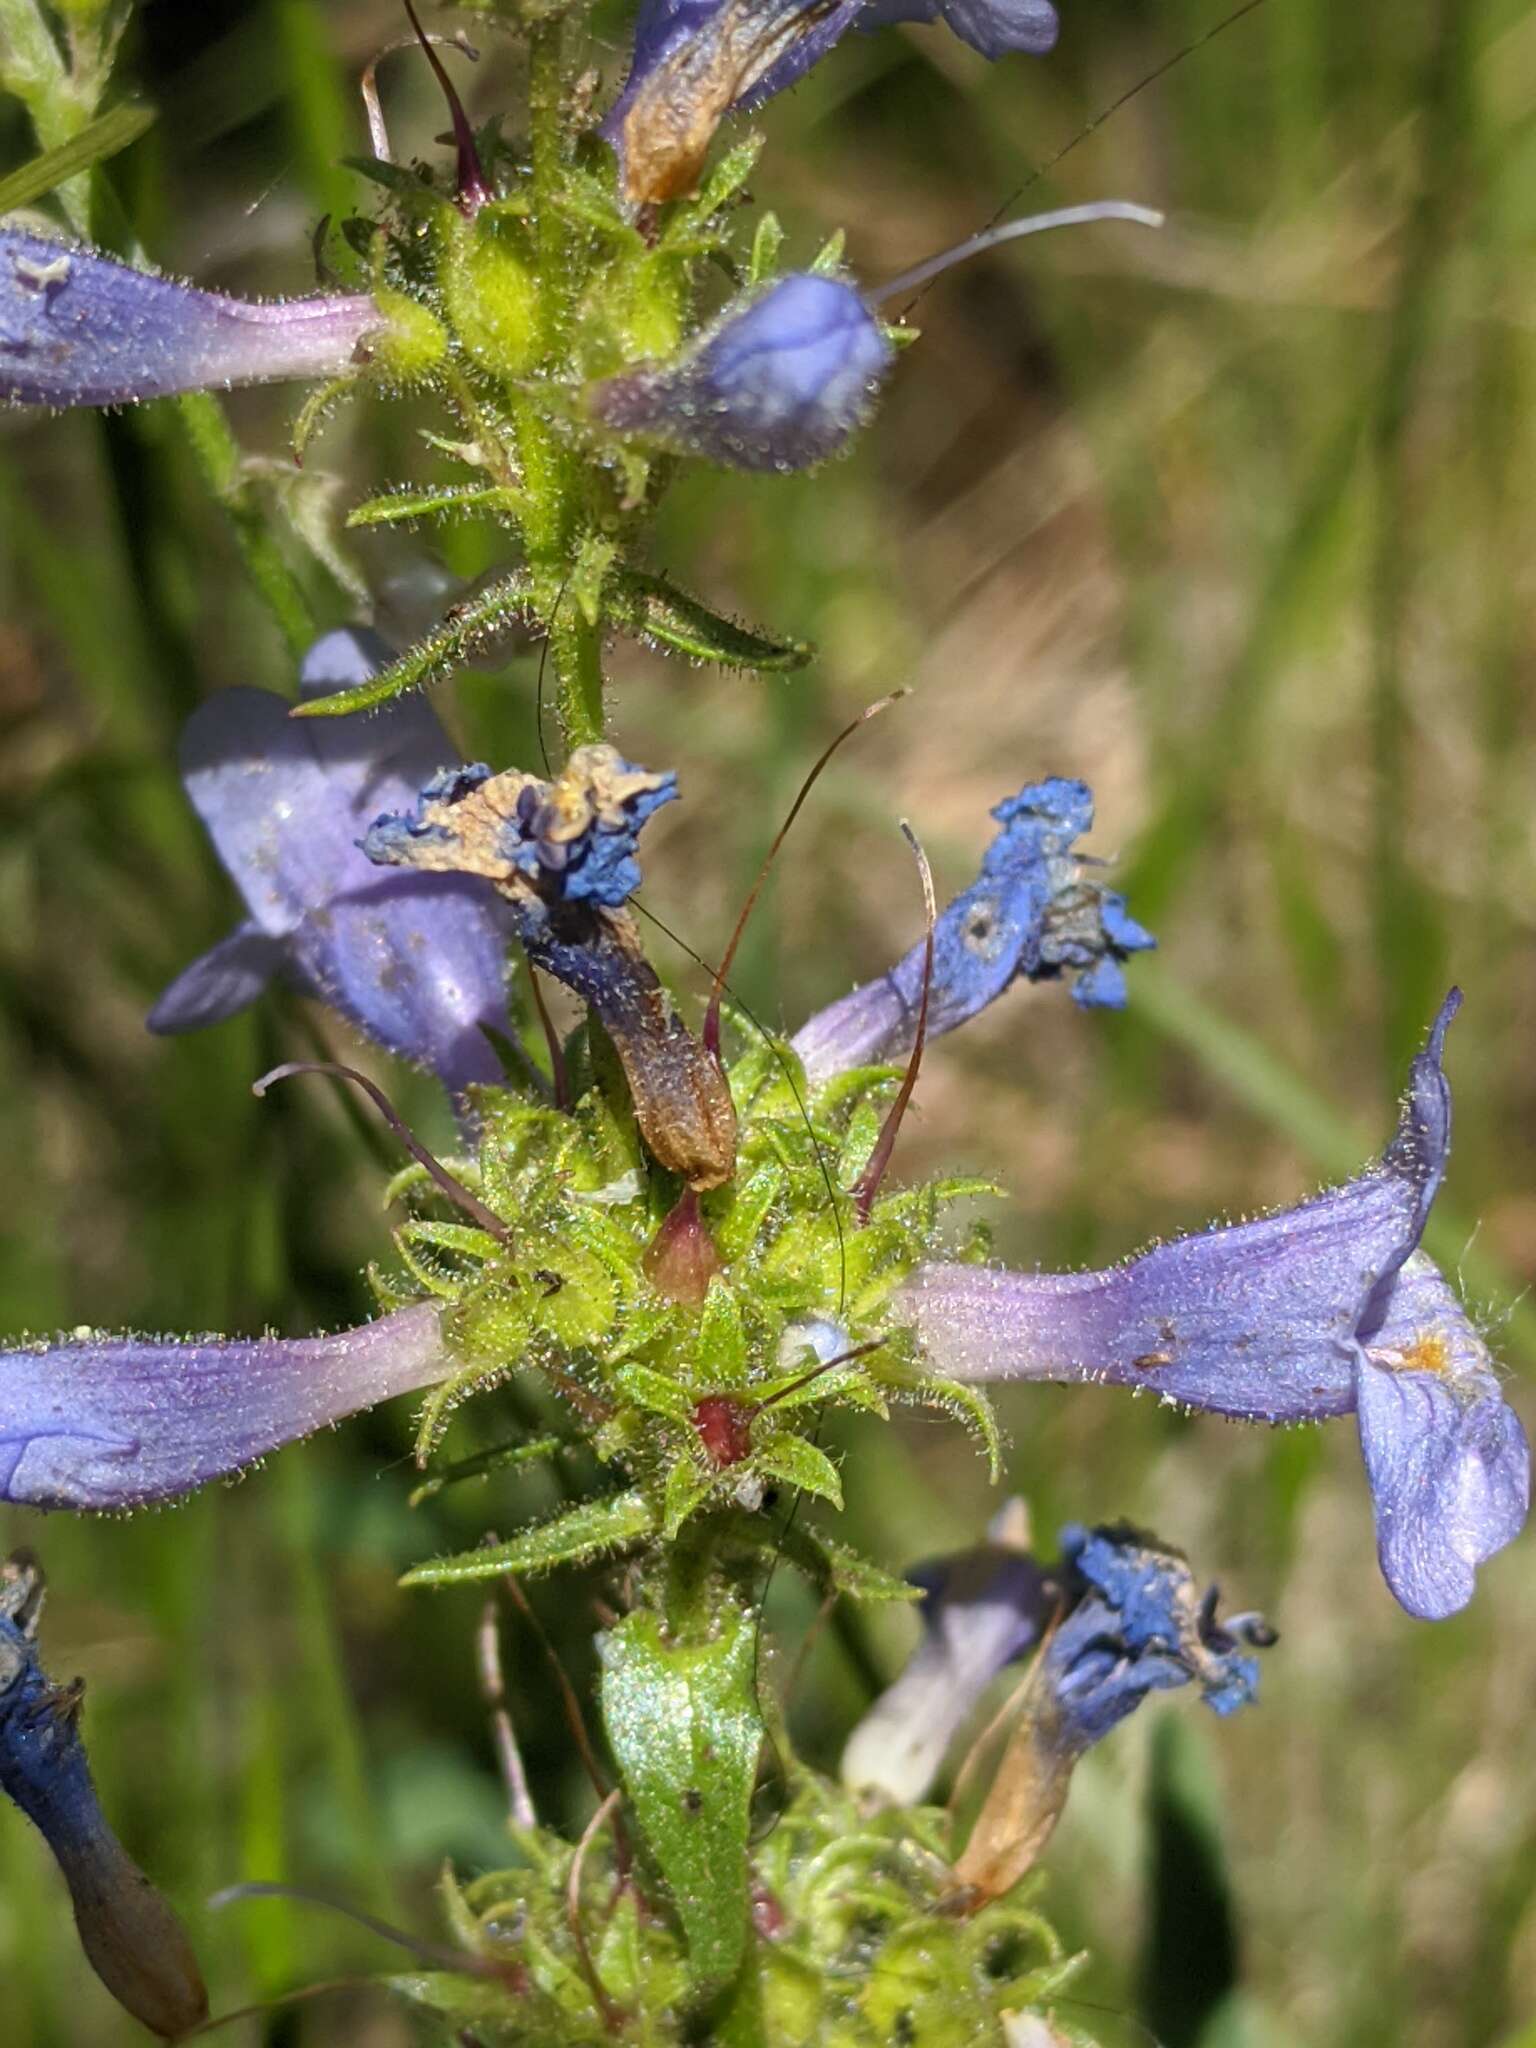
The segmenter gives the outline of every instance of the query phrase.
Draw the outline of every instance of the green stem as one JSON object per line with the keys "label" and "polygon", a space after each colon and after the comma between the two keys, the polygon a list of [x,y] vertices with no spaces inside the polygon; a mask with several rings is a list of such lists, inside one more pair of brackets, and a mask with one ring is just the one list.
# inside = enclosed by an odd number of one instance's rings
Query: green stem
{"label": "green stem", "polygon": [[[528,508],[524,532],[555,677],[558,712],[568,748],[601,740],[605,725],[601,635],[568,596],[590,494],[584,461],[525,397],[512,396]],[[571,314],[585,277],[586,262],[580,242],[572,236],[559,204],[568,160],[569,140],[565,115],[565,21],[559,16],[535,24],[529,37],[532,192],[540,302],[540,357],[546,373],[558,376],[564,366]]]}
{"label": "green stem", "polygon": [[226,511],[251,581],[269,607],[292,652],[302,654],[314,636],[314,616],[302,588],[287,564],[269,528],[257,494],[242,472],[242,456],[218,400],[206,392],[186,395],[176,401],[182,426],[208,487]]}
{"label": "green stem", "polygon": [[713,1548],[705,1521],[695,1521],[682,1529],[665,1552],[664,1618],[668,1636],[677,1642],[700,1638],[709,1632],[713,1617],[710,1597],[713,1560]]}

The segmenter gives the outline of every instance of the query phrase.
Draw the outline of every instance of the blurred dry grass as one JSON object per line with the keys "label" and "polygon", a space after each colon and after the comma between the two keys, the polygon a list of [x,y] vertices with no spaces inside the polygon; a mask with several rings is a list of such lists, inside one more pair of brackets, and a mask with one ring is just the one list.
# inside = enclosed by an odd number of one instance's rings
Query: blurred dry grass
{"label": "blurred dry grass", "polygon": [[[1212,1216],[1285,1201],[1379,1145],[1406,1059],[1449,978],[1469,993],[1451,1045],[1459,1131],[1442,1242],[1520,1375],[1536,1364],[1524,1292],[1536,1270],[1532,626],[1536,16],[1512,0],[1437,0],[1425,10],[1273,0],[1120,111],[1028,195],[1042,204],[1116,194],[1167,208],[1162,235],[1111,227],[1000,252],[934,286],[881,416],[852,458],[812,480],[689,480],[670,505],[658,556],[715,599],[814,636],[823,656],[808,679],[761,684],[616,652],[617,736],[636,756],[677,762],[689,801],[658,821],[647,868],[650,902],[709,955],[802,771],[839,718],[898,682],[918,692],[844,754],[790,844],[742,973],[761,1014],[790,1023],[910,942],[918,896],[895,820],[913,819],[944,883],[965,878],[996,798],[1045,771],[1086,776],[1134,908],[1162,937],[1124,1019],[1081,1018],[1055,990],[1021,993],[929,1058],[905,1161],[993,1171],[1011,1188],[998,1248],[1021,1260],[1102,1262]],[[1400,1616],[1380,1586],[1351,1431],[1263,1435],[1091,1394],[1042,1389],[1008,1403],[1012,1476],[1047,1533],[1062,1518],[1123,1513],[1150,1523],[1282,1626],[1260,1711],[1226,1728],[1186,1715],[1175,1752],[1150,1713],[1089,1761],[1052,1859],[1054,1904],[1100,1958],[1089,1991],[1107,2039],[1261,2048],[1515,2048],[1536,2009],[1536,1602],[1523,1549],[1492,1567],[1468,1616],[1429,1630]],[[6,1327],[340,1320],[361,1300],[350,1275],[381,1239],[350,1127],[324,1102],[250,1105],[243,1084],[297,1028],[273,1015],[167,1047],[137,1029],[147,996],[224,923],[228,905],[167,769],[176,723],[205,687],[279,677],[282,654],[155,413],[0,428],[0,1142],[12,1164],[0,1297]],[[444,1852],[482,1865],[496,1854],[496,1795],[469,1672],[470,1601],[400,1602],[394,1570],[518,1507],[477,1497],[406,1518],[395,1422],[376,1418],[176,1515],[40,1532],[59,1587],[51,1661],[93,1678],[93,1744],[128,1838],[185,1901],[236,1877],[286,1873],[357,1897],[426,1919],[423,1884]],[[989,68],[939,32],[857,37],[764,121],[772,142],[756,181],[804,258],[840,223],[857,273],[876,279],[977,228],[1073,132],[1219,15],[1207,0],[1157,8],[1072,0],[1056,57]],[[145,10],[144,74],[171,114],[122,167],[124,193],[156,257],[215,282],[296,289],[337,152],[362,140],[348,79],[399,24],[385,2],[242,4],[216,23],[159,0]],[[893,1563],[969,1538],[991,1505],[979,1465],[946,1428],[852,1438],[851,1521]],[[29,1840],[0,1828],[0,1955],[24,2044],[123,2039],[82,1976]],[[312,1916],[270,1905],[199,1927],[226,2002],[380,1958],[373,1945]],[[330,430],[310,470],[351,495],[418,459],[400,418],[362,410]],[[531,664],[459,687],[457,714],[477,753],[529,753]],[[518,1713],[549,1800],[579,1798],[531,1651],[519,1644]],[[813,1660],[801,1713],[826,1754],[859,1702],[857,1669],[830,1639]],[[1192,1813],[1220,1847],[1203,1880],[1152,1898],[1149,1860]],[[279,454],[286,402],[253,395],[234,407],[246,447]],[[396,59],[394,115],[419,147],[437,120],[423,83]],[[1175,1994],[1204,1969],[1219,1995],[1235,1924],[1241,1988],[1190,2017]],[[271,2040],[363,2041],[356,2014],[322,2009]],[[513,61],[491,46],[473,87],[477,115],[501,104]],[[454,538],[453,567],[474,574],[489,544],[471,528]],[[375,586],[405,559],[382,544],[361,557]]]}

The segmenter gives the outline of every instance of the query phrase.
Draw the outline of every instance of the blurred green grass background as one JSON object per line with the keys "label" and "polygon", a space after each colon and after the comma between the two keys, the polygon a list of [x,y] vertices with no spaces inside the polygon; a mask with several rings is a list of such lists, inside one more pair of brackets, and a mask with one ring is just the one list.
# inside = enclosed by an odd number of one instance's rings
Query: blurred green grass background
{"label": "blurred green grass background", "polygon": [[[790,1025],[910,942],[918,901],[896,820],[912,818],[945,886],[968,876],[993,801],[1040,773],[1083,774],[1100,797],[1096,839],[1163,951],[1134,965],[1125,1017],[1080,1017],[1056,990],[1020,993],[929,1056],[904,1163],[995,1172],[1010,1188],[997,1246],[1022,1261],[1101,1263],[1214,1216],[1286,1202],[1379,1146],[1409,1056],[1450,978],[1469,995],[1451,1042],[1458,1145],[1432,1248],[1460,1275],[1518,1383],[1536,1367],[1533,933],[1536,16],[1513,0],[1272,0],[1143,92],[1029,190],[1030,205],[1121,195],[1168,209],[1162,235],[1107,228],[996,253],[934,286],[880,416],[849,459],[810,479],[689,478],[668,504],[657,559],[715,601],[817,640],[810,673],[761,683],[614,650],[615,737],[635,757],[679,766],[687,801],[653,828],[646,900],[711,956],[801,775],[840,720],[897,683],[917,692],[840,757],[790,843],[737,977],[761,1016]],[[1095,1958],[1077,2017],[1109,2041],[1191,2048],[1531,2048],[1536,2041],[1536,1600],[1523,1547],[1487,1570],[1470,1613],[1431,1630],[1399,1614],[1380,1585],[1352,1430],[1263,1434],[1078,1390],[1009,1397],[1010,1475],[1046,1537],[1066,1517],[1142,1519],[1282,1627],[1259,1711],[1231,1726],[1154,1707],[1085,1764],[1050,1860],[1049,1907]],[[149,999],[230,921],[231,897],[178,791],[174,734],[202,693],[239,680],[284,687],[288,660],[163,405],[112,418],[0,420],[0,1329],[315,1327],[358,1315],[361,1264],[385,1248],[380,1145],[319,1088],[251,1101],[248,1081],[318,1027],[279,1003],[199,1038],[159,1044],[140,1028]],[[400,1596],[399,1569],[539,1506],[536,1488],[467,1487],[408,1514],[407,1413],[371,1416],[181,1510],[94,1524],[0,1513],[0,1538],[39,1546],[53,1581],[47,1661],[88,1678],[91,1753],[123,1837],[188,1914],[221,2008],[391,1965],[377,1941],[316,1909],[273,1901],[207,1914],[206,1894],[241,1878],[288,1878],[435,1932],[430,1886],[443,1858],[485,1869],[502,1857],[501,1804],[473,1668],[474,1596]],[[754,182],[802,261],[840,224],[857,274],[875,280],[978,228],[1076,131],[1221,16],[1213,0],[1066,0],[1058,53],[989,67],[939,31],[858,36],[760,121],[771,142]],[[338,156],[367,148],[356,75],[403,26],[390,0],[148,0],[124,60],[162,118],[108,174],[142,244],[164,266],[234,290],[305,290],[314,223],[358,203]],[[7,2048],[137,2039],[83,1968],[53,1870],[17,1815],[0,1813],[0,1974]],[[972,1538],[995,1504],[978,1460],[948,1425],[849,1435],[849,1530],[894,1565]],[[317,528],[381,482],[422,472],[421,409],[350,408],[294,476],[284,454],[291,393],[230,402],[254,487]],[[829,1763],[874,1674],[895,1668],[910,1621],[825,1635],[795,1701],[807,1752]],[[584,1791],[534,1643],[514,1625],[506,1643],[515,1716],[546,1811],[579,1817]],[[535,760],[531,655],[440,699],[468,753]],[[415,2037],[387,2002],[346,1991],[230,2029],[230,2040],[388,2047]],[[432,550],[396,537],[352,548],[357,573],[406,620]],[[442,122],[420,66],[392,58],[385,98],[403,148],[427,151]],[[472,21],[484,58],[465,85],[477,120],[512,101],[516,48]],[[591,1609],[564,1586],[540,1603],[577,1677],[590,1668]],[[466,524],[437,559],[467,577],[495,560],[496,536]],[[810,1613],[782,1573],[774,1609],[791,1650]],[[10,104],[0,108],[0,170],[34,147]],[[394,1077],[413,1117],[447,1139],[429,1087]],[[623,67],[619,12],[593,44],[610,78]],[[312,575],[327,623],[346,602]]]}

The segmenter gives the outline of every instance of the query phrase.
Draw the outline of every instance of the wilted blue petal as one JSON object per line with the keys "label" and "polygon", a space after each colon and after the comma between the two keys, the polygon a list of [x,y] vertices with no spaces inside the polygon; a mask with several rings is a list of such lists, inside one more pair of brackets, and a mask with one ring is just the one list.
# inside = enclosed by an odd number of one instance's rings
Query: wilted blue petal
{"label": "wilted blue petal", "polygon": [[[263,962],[304,993],[324,1001],[375,1042],[434,1071],[451,1093],[504,1078],[482,1025],[509,1037],[504,978],[513,922],[491,889],[468,876],[382,875],[356,845],[360,833],[381,808],[406,803],[454,756],[449,741],[424,701],[402,696],[369,718],[294,721],[285,700],[258,689],[221,691],[196,711],[182,736],[182,771],[187,791],[248,908],[249,921],[173,983],[148,1016],[152,1031],[181,1031],[228,1014],[259,992]],[[304,694],[321,694],[367,678],[389,654],[375,635],[350,628],[325,636],[307,657],[300,682]]]}
{"label": "wilted blue petal", "polygon": [[54,1343],[0,1351],[0,1500],[30,1507],[109,1511],[176,1497],[243,1469],[271,1451],[385,1399],[435,1383],[454,1369],[440,1336],[438,1309],[422,1304],[327,1338],[163,1339],[82,1334]]}
{"label": "wilted blue petal", "polygon": [[836,278],[796,272],[778,280],[765,291],[734,304],[680,356],[668,363],[625,371],[590,388],[588,408],[605,426],[676,452],[747,471],[790,471],[810,467],[837,453],[865,419],[895,355],[879,322],[854,287]]}
{"label": "wilted blue petal", "polygon": [[1032,1649],[1064,1602],[1063,1586],[1025,1550],[1022,1504],[1011,1502],[994,1518],[986,1545],[914,1568],[907,1576],[924,1589],[923,1638],[896,1680],[880,1696],[849,1737],[839,1769],[844,1782],[853,1791],[872,1791],[899,1804],[913,1804],[926,1797],[953,1739],[999,1672]]}
{"label": "wilted blue petal", "polygon": [[83,1949],[107,1989],[140,2023],[164,2037],[178,2038],[207,2018],[207,1998],[197,1962],[183,1929],[168,1905],[126,1854],[103,1815],[81,1737],[82,1687],[54,1685],[43,1672],[32,1637],[41,1598],[40,1576],[29,1560],[19,1554],[0,1569],[0,1787],[38,1828],[57,1861],[70,1893]]}
{"label": "wilted blue petal", "polygon": [[368,295],[321,297],[273,303],[247,303],[128,267],[98,252],[10,227],[0,229],[0,402],[60,407],[107,405],[197,390],[338,375],[360,360],[363,337],[383,324],[378,307]]}
{"label": "wilted blue petal", "polygon": [[1058,27],[1054,9],[1041,0],[822,0],[640,0],[630,77],[601,129],[620,157],[625,195],[635,204],[670,199],[694,186],[716,127],[728,111],[750,109],[795,83],[853,28],[875,29],[894,21],[944,21],[988,58],[1013,50],[1038,54],[1052,48]]}
{"label": "wilted blue petal", "polygon": [[719,1064],[681,1022],[644,954],[626,899],[640,879],[636,850],[638,832],[657,807],[676,796],[675,777],[636,769],[605,744],[577,748],[552,783],[514,770],[495,775],[480,766],[432,779],[412,806],[377,818],[361,842],[370,860],[442,875],[474,875],[495,883],[533,965],[561,980],[597,1013],[624,1065],[641,1131],[654,1155],[698,1190],[718,1186],[731,1174],[735,1155],[735,1113]]}
{"label": "wilted blue petal", "polygon": [[1473,1567],[1508,1542],[1524,1521],[1529,1469],[1522,1427],[1503,1401],[1486,1347],[1435,1266],[1415,1249],[1444,1171],[1451,1105],[1441,1062],[1446,1028],[1461,998],[1452,991],[1414,1068],[1399,1126],[1381,1161],[1350,1182],[1288,1212],[1159,1246],[1117,1269],[1073,1274],[1026,1274],[944,1263],[921,1267],[901,1297],[932,1367],[954,1378],[1110,1382],[1239,1419],[1273,1422],[1318,1420],[1359,1410],[1388,1583],[1414,1613],[1448,1613],[1470,1596]]}
{"label": "wilted blue petal", "polygon": [[1206,1704],[1223,1716],[1250,1702],[1257,1692],[1258,1666],[1240,1645],[1273,1640],[1265,1626],[1246,1618],[1239,1632],[1222,1628],[1215,1619],[1215,1594],[1199,1595],[1186,1561],[1128,1528],[1072,1529],[1062,1533],[1063,1563],[1074,1603],[1042,1652],[1037,1698],[1029,1705],[1046,1743],[1076,1757],[1103,1737],[1151,1692],[1196,1683]]}
{"label": "wilted blue petal", "polygon": [[[1039,982],[1074,973],[1074,997],[1080,1004],[1119,1007],[1125,999],[1120,960],[1156,942],[1126,911],[1123,898],[1091,878],[1093,863],[1071,849],[1093,822],[1092,792],[1081,781],[1055,777],[1027,786],[991,812],[1002,828],[985,854],[977,881],[950,903],[936,923],[928,1025],[929,1036],[954,1029],[998,998],[1017,977]],[[921,1000],[926,948],[920,942],[881,979],[860,987],[811,1018],[791,1042],[814,1083],[853,1067],[900,1057],[911,1044]]]}

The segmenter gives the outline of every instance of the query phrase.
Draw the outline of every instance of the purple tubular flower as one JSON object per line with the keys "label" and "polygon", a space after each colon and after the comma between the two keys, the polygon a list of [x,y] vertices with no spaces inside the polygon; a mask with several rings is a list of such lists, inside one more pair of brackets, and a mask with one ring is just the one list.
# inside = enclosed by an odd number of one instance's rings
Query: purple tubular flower
{"label": "purple tubular flower", "polygon": [[482,765],[434,779],[409,809],[379,817],[360,841],[367,858],[384,865],[484,877],[496,886],[532,963],[566,984],[593,1009],[614,1042],[628,1079],[641,1131],[655,1156],[700,1191],[723,1184],[734,1166],[736,1123],[729,1090],[718,1063],[681,1023],[645,956],[626,901],[640,881],[636,839],[648,817],[677,794],[675,775],[639,770],[606,744],[578,747],[553,783],[514,770],[493,776]]}
{"label": "purple tubular flower", "polygon": [[635,436],[667,449],[740,470],[788,472],[810,467],[836,454],[862,423],[895,356],[879,322],[855,287],[833,277],[794,272],[728,308],[707,332],[671,363],[622,372],[589,388],[586,401],[593,416],[616,433]]}
{"label": "purple tubular flower", "polygon": [[1013,1500],[993,1518],[985,1545],[916,1567],[906,1576],[923,1590],[923,1638],[902,1671],[861,1720],[846,1744],[839,1771],[853,1791],[872,1791],[895,1803],[914,1804],[927,1796],[955,1736],[998,1673],[1033,1648],[1064,1601],[1063,1585],[1026,1552],[1027,1517],[1021,1501]]}
{"label": "purple tubular flower", "polygon": [[55,1857],[70,1893],[83,1950],[107,1989],[143,2025],[165,2038],[180,2038],[208,2019],[208,1999],[199,1968],[184,1930],[166,1902],[126,1854],[102,1812],[81,1736],[82,1685],[54,1685],[42,1670],[34,1640],[43,1595],[40,1569],[24,1552],[0,1565],[0,1787],[38,1829]]}
{"label": "purple tubular flower", "polygon": [[600,130],[619,154],[626,197],[635,204],[671,199],[694,185],[714,132],[725,113],[752,108],[795,83],[852,29],[876,29],[896,21],[946,21],[955,32],[990,59],[1014,50],[1040,55],[1054,46],[1058,25],[1055,9],[1040,0],[773,0],[640,0],[630,77]]}
{"label": "purple tubular flower", "polygon": [[[405,804],[454,754],[430,709],[418,698],[398,697],[371,718],[294,721],[284,700],[260,689],[234,688],[215,695],[193,715],[182,738],[182,771],[187,790],[250,914],[236,931],[187,969],[162,995],[147,1019],[151,1031],[171,1034],[218,1021],[249,1005],[275,975],[335,1009],[365,1036],[436,1073],[456,1098],[472,1083],[499,1083],[504,1071],[481,1027],[509,1036],[504,977],[513,921],[488,884],[463,875],[382,874],[357,847],[357,836],[382,806]],[[302,665],[301,692],[316,695],[368,679],[390,654],[369,632],[345,628],[319,640]]]}
{"label": "purple tubular flower", "polygon": [[172,1499],[242,1470],[269,1452],[393,1396],[420,1389],[446,1377],[455,1368],[440,1335],[438,1308],[423,1303],[331,1337],[173,1340],[86,1335],[0,1353],[0,1500],[41,1509],[116,1510]]}
{"label": "purple tubular flower", "polygon": [[365,336],[385,323],[374,300],[365,293],[270,303],[244,302],[137,270],[91,249],[12,228],[0,230],[0,401],[14,405],[99,406],[235,385],[335,376],[355,365]]}
{"label": "purple tubular flower", "polygon": [[[1073,843],[1093,824],[1093,798],[1084,782],[1055,777],[1027,786],[991,812],[1003,828],[986,852],[977,881],[947,905],[935,928],[933,975],[927,1029],[930,1037],[953,1029],[996,1000],[1016,979],[1051,980],[1073,971],[1073,1000],[1085,1007],[1124,1007],[1126,991],[1121,961],[1157,943],[1127,912],[1123,898],[1084,874],[1091,861],[1072,852]],[[926,948],[920,942],[881,979],[862,986],[811,1018],[791,1042],[813,1084],[856,1066],[899,1058],[910,1047],[921,1000]]]}
{"label": "purple tubular flower", "polygon": [[1428,1620],[1450,1615],[1470,1600],[1476,1567],[1508,1544],[1522,1528],[1529,1503],[1529,1450],[1520,1422],[1505,1400],[1486,1346],[1433,1263],[1417,1247],[1444,1170],[1450,1135],[1450,1094],[1441,1064],[1446,1030],[1461,998],[1452,990],[1413,1069],[1398,1130],[1378,1165],[1294,1210],[1162,1245],[1107,1273],[1020,1274],[942,1263],[919,1268],[900,1298],[933,1368],[956,1378],[1105,1382],[1155,1391],[1171,1402],[1240,1419],[1280,1424],[1355,1413],[1375,1508],[1379,1562],[1389,1587],[1408,1612]]}

